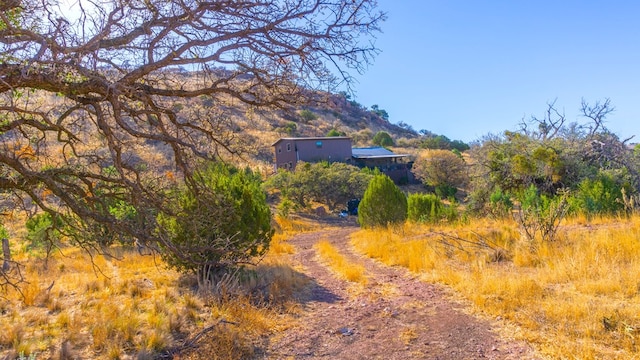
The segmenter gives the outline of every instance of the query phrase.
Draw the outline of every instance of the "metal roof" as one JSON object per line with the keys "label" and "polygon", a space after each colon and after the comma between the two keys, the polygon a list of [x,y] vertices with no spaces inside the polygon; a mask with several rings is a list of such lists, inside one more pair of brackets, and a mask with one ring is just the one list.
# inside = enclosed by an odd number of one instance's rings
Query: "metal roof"
{"label": "metal roof", "polygon": [[358,159],[364,159],[387,158],[397,158],[409,156],[406,154],[396,154],[389,150],[383,147],[367,147],[365,148],[352,148],[352,157]]}
{"label": "metal roof", "polygon": [[333,137],[288,137],[280,138],[270,146],[274,146],[277,144],[282,141],[288,140],[289,141],[304,141],[325,140],[339,140],[337,139],[343,140],[348,139],[350,140],[352,138],[345,136],[337,136]]}

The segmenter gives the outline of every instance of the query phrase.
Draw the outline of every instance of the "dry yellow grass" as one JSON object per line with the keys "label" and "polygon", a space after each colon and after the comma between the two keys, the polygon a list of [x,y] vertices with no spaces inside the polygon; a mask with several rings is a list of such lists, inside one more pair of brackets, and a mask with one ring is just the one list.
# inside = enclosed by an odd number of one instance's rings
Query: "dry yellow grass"
{"label": "dry yellow grass", "polygon": [[270,253],[260,265],[249,271],[251,275],[232,298],[216,298],[204,293],[194,292],[192,280],[166,268],[160,259],[149,256],[140,256],[136,251],[116,250],[119,260],[93,255],[93,266],[86,252],[70,248],[55,253],[46,262],[37,258],[37,254],[24,252],[20,243],[14,241],[12,248],[16,260],[25,265],[23,271],[26,281],[21,288],[23,295],[12,289],[0,298],[0,358],[22,354],[39,358],[56,358],[64,354],[70,358],[117,359],[137,355],[143,357],[180,345],[186,339],[212,324],[217,326],[215,335],[218,340],[208,345],[206,350],[215,353],[219,358],[236,359],[239,354],[250,355],[254,347],[253,341],[265,336],[273,331],[290,325],[291,315],[297,308],[293,294],[309,280],[281,260],[281,255],[293,251],[282,236],[274,252]]}
{"label": "dry yellow grass", "polygon": [[322,240],[313,245],[322,260],[327,263],[330,268],[342,278],[347,281],[366,285],[368,280],[366,276],[366,270],[362,265],[349,262],[347,258],[343,255],[327,240]]}
{"label": "dry yellow grass", "polygon": [[[372,231],[359,231],[352,239],[352,244],[363,253],[389,264],[402,265],[423,276],[426,280],[439,282],[450,286],[465,298],[471,301],[479,311],[489,316],[504,319],[506,326],[512,326],[509,334],[532,343],[544,355],[554,358],[606,359],[627,359],[640,357],[640,348],[636,345],[640,338],[640,283],[637,276],[640,272],[640,217],[628,219],[593,219],[591,223],[583,219],[571,219],[565,222],[557,240],[552,243],[527,243],[521,240],[515,223],[510,221],[494,222],[484,219],[453,228],[408,226],[400,230]],[[470,243],[447,241],[439,233],[446,233],[472,241]],[[482,239],[501,251],[474,246]]]}
{"label": "dry yellow grass", "polygon": [[286,254],[293,254],[295,251],[294,247],[291,244],[287,243],[288,236],[282,233],[278,233],[273,236],[269,247],[269,251],[273,254],[279,254],[277,255]]}
{"label": "dry yellow grass", "polygon": [[320,228],[320,225],[311,220],[299,217],[292,216],[288,217],[275,216],[275,221],[280,231],[285,237],[293,235],[299,233],[307,232],[317,230]]}

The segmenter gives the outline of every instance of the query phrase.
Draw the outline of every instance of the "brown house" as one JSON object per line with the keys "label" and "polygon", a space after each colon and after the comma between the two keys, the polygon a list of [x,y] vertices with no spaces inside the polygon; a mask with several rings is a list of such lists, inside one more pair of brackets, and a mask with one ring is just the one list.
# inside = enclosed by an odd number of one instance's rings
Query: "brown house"
{"label": "brown house", "polygon": [[413,163],[408,160],[408,155],[394,153],[382,147],[352,148],[351,137],[305,137],[303,138],[281,138],[273,144],[275,155],[275,170],[282,169],[294,170],[299,161],[310,162],[308,163],[323,161],[348,163],[361,167],[376,168],[387,175],[398,184],[415,182],[415,178],[411,171]]}
{"label": "brown house", "polygon": [[352,152],[351,138],[347,137],[306,137],[302,138],[281,138],[272,145],[275,151],[275,169],[295,169],[297,162],[301,161],[308,162],[328,161],[329,162],[351,162]]}

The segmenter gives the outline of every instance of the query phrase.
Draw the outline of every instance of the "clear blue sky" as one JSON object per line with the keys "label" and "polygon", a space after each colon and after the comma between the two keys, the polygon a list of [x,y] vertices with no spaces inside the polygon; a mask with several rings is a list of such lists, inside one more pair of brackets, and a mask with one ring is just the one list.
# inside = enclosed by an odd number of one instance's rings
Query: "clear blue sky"
{"label": "clear blue sky", "polygon": [[392,123],[406,122],[416,130],[424,129],[467,142],[479,139],[483,135],[517,129],[523,118],[542,117],[549,103],[557,98],[556,106],[564,111],[568,122],[581,121],[578,112],[582,98],[591,103],[609,98],[616,111],[607,118],[606,126],[622,138],[637,135],[631,142],[640,142],[640,1],[629,0],[593,1],[559,1],[391,0],[379,0],[379,7],[389,15],[375,44],[383,51],[365,73],[357,76],[358,82],[354,87],[356,101],[367,107],[376,104],[388,112]]}

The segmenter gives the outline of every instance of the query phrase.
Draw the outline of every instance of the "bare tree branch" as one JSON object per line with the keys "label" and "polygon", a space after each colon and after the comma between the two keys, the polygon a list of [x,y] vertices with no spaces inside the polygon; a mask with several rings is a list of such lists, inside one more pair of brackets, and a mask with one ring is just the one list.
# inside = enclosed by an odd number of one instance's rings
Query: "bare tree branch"
{"label": "bare tree branch", "polygon": [[[554,101],[547,103],[547,109],[543,118],[539,118],[535,116],[531,116],[531,120],[527,121],[523,119],[520,125],[521,130],[524,134],[543,141],[549,140],[555,138],[563,128],[565,124],[566,118],[564,111],[560,112],[556,106],[557,99],[552,100]],[[531,130],[528,127],[529,123],[535,125],[535,129]]]}
{"label": "bare tree branch", "polygon": [[[282,0],[272,1],[120,0],[100,3],[84,0],[77,1],[78,12],[60,9],[57,2],[49,0],[13,0],[0,3],[0,185],[0,190],[19,198],[30,197],[37,208],[61,215],[69,226],[66,234],[83,246],[93,248],[96,243],[118,240],[152,246],[160,240],[154,232],[157,209],[166,206],[167,172],[189,179],[199,159],[215,159],[239,154],[244,144],[235,134],[224,104],[235,101],[257,107],[287,107],[318,99],[313,90],[331,90],[353,82],[350,72],[363,72],[378,52],[372,40],[385,16],[377,10],[375,0]],[[156,162],[141,161],[144,154],[159,152],[160,148],[164,157]],[[124,206],[134,207],[126,217],[117,212]]]}
{"label": "bare tree branch", "polygon": [[607,130],[604,124],[605,122],[605,118],[610,114],[615,111],[615,108],[612,106],[609,98],[605,99],[604,102],[596,101],[594,105],[590,105],[584,98],[581,101],[580,111],[583,116],[591,120],[592,124],[588,125],[589,131],[589,136],[592,136],[601,131],[606,132]]}

